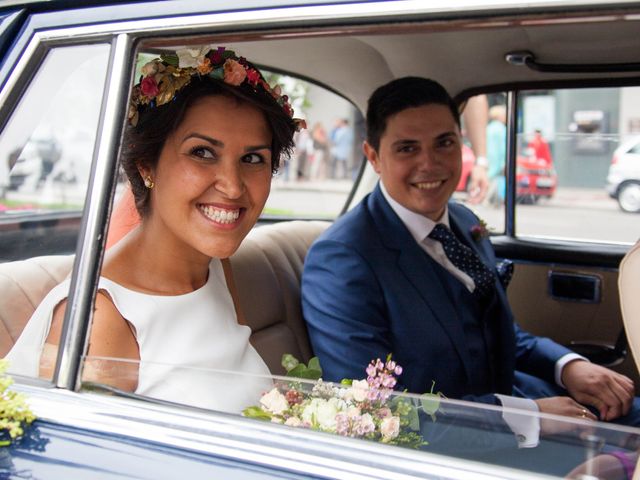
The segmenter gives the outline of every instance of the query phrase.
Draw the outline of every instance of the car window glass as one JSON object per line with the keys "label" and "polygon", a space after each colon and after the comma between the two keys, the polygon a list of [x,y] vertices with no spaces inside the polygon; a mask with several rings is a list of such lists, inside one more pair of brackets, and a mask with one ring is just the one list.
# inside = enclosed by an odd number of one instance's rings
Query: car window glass
{"label": "car window glass", "polygon": [[304,118],[308,127],[295,134],[295,150],[288,160],[283,162],[273,181],[271,192],[263,213],[263,217],[308,218],[332,219],[340,215],[363,161],[361,146],[364,136],[364,127],[362,115],[353,105],[338,95],[318,85],[293,77],[266,73],[270,84],[278,83],[289,96],[295,112],[294,117]]}
{"label": "car window glass", "polygon": [[[4,152],[4,158],[0,159],[0,250],[3,284],[1,288],[2,321],[0,325],[7,333],[0,334],[0,357],[4,356],[13,345],[38,304],[53,287],[66,278],[70,271],[76,246],[87,188],[108,60],[109,46],[96,44],[88,46],[55,47],[46,55],[0,136],[0,151]],[[9,370],[25,372],[16,362]],[[29,371],[37,376],[37,366],[31,365]]]}
{"label": "car window glass", "polygon": [[[507,136],[506,117],[506,95],[501,93],[474,96],[468,100],[462,114],[462,129],[463,139],[461,176],[454,194],[454,198],[470,207],[486,225],[489,233],[495,234],[505,233],[505,169],[507,154],[506,140]],[[477,157],[482,157],[486,158],[487,179],[488,183],[486,192],[483,196],[477,189],[474,191],[473,175]]]}
{"label": "car window glass", "polygon": [[[111,376],[136,380],[137,371],[152,369],[165,371],[175,383],[178,377],[196,375],[204,382],[218,385],[204,396],[191,389],[168,402],[159,388],[154,395],[138,396],[140,400],[187,408],[194,407],[210,409],[222,398],[224,406],[217,411],[243,416],[269,424],[274,428],[311,430],[319,435],[336,435],[386,445],[390,448],[406,448],[428,455],[437,454],[490,464],[493,468],[508,467],[523,472],[561,476],[571,473],[568,478],[579,478],[590,467],[584,462],[602,452],[620,451],[635,461],[640,434],[628,428],[574,418],[544,415],[536,411],[520,410],[510,412],[521,422],[543,422],[540,439],[528,448],[517,448],[515,435],[506,425],[501,408],[491,405],[450,400],[438,395],[436,384],[430,393],[419,395],[392,391],[379,386],[373,388],[376,378],[344,382],[340,384],[281,376],[261,376],[209,369],[192,369],[151,362],[138,363],[86,356],[83,371],[83,390],[113,394],[113,387],[90,379],[98,371],[109,371]],[[225,397],[234,396],[235,383],[258,382],[263,389],[253,397],[235,397],[227,402]],[[140,391],[151,385],[139,385]],[[185,435],[190,427],[184,423]]]}
{"label": "car window glass", "polygon": [[520,93],[518,105],[517,146],[520,158],[517,171],[518,191],[527,186],[531,195],[520,195],[516,213],[517,234],[568,238],[589,241],[634,242],[640,237],[640,222],[636,221],[636,216],[640,211],[640,156],[637,151],[640,140],[640,116],[637,109],[640,104],[640,88],[635,87],[619,88],[595,88],[525,91]]}

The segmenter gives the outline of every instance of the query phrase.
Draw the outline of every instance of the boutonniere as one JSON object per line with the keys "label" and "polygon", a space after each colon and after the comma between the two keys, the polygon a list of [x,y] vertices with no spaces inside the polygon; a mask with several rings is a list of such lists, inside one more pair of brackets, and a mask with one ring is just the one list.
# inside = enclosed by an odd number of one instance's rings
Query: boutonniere
{"label": "boutonniere", "polygon": [[471,226],[470,231],[471,235],[476,242],[478,242],[485,238],[489,236],[489,231],[486,223],[484,220],[480,219],[478,224]]}

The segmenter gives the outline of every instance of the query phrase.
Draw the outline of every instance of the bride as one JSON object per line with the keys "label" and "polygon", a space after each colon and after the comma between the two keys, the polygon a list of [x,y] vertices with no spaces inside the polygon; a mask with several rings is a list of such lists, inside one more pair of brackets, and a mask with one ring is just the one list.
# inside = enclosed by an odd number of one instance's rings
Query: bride
{"label": "bride", "polygon": [[[142,68],[142,81],[133,88],[121,162],[129,181],[141,223],[107,252],[99,283],[83,379],[101,382],[143,395],[217,410],[237,412],[256,401],[269,386],[267,366],[249,342],[250,329],[242,324],[228,257],[233,254],[257,221],[269,194],[272,174],[278,169],[281,157],[291,153],[293,133],[305,122],[292,118],[293,111],[278,87],[271,87],[255,67],[229,49],[207,47],[199,50],[187,49],[151,61]],[[54,288],[40,304],[7,358],[12,362],[11,372],[50,378],[55,362],[69,287],[69,279]]]}

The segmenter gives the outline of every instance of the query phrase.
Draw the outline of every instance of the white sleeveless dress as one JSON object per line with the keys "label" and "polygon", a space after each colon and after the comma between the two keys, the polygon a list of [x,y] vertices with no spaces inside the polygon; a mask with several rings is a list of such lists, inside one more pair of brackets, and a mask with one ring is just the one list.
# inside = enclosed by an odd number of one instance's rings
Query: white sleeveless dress
{"label": "white sleeveless dress", "polygon": [[[250,328],[238,324],[232,298],[228,290],[220,259],[213,259],[210,265],[207,283],[202,287],[190,293],[174,296],[151,295],[130,290],[104,277],[100,278],[99,289],[106,291],[123,317],[134,326],[140,353],[137,394],[219,411],[238,413],[248,406],[258,404],[260,395],[271,388],[270,373],[265,363],[249,342]],[[42,349],[49,331],[54,307],[68,296],[70,280],[65,280],[51,291],[38,307],[7,357],[10,362],[9,373],[38,377]]]}

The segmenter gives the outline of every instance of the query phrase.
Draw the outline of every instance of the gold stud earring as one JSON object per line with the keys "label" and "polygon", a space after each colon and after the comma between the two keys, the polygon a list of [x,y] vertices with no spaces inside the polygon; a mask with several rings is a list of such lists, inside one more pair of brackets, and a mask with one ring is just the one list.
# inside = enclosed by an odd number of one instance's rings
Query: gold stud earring
{"label": "gold stud earring", "polygon": [[145,178],[144,176],[144,183],[145,187],[149,189],[153,189],[155,185],[153,181],[149,175],[148,174]]}

